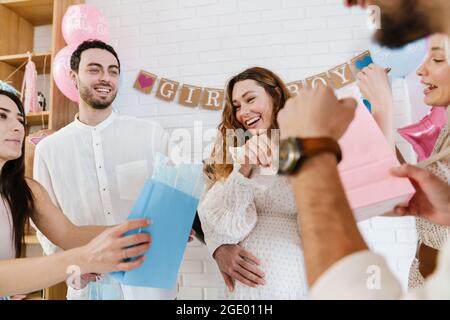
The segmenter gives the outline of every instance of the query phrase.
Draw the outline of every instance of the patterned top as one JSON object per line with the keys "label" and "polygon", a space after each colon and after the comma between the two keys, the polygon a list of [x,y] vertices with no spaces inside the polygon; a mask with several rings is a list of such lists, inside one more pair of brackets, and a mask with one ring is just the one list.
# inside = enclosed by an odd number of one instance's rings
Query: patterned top
{"label": "patterned top", "polygon": [[[438,250],[442,249],[446,242],[448,241],[450,233],[450,227],[435,224],[427,220],[420,218],[416,218],[416,225],[419,244],[421,243]],[[448,184],[450,184],[450,156],[428,165],[426,168],[428,170]],[[419,265],[420,261],[416,257],[413,261],[410,271],[408,288],[416,288],[422,286],[425,280],[419,271]],[[450,134],[450,128],[448,123],[442,130],[436,143],[433,152],[434,155],[441,151],[444,143],[448,138]]]}

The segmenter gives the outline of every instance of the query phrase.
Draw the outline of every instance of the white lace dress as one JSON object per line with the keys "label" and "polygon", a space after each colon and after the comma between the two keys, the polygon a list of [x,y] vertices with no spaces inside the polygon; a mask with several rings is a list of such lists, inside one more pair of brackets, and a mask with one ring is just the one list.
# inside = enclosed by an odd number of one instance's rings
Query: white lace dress
{"label": "white lace dress", "polygon": [[[418,242],[435,249],[440,250],[446,243],[449,239],[450,231],[450,227],[434,224],[425,219],[417,218],[416,223]],[[439,161],[438,160],[425,168],[450,185],[450,156]],[[413,261],[410,270],[408,287],[412,289],[422,286],[425,280],[419,271],[419,261],[416,256]],[[448,124],[442,131],[437,141],[433,151],[433,154],[440,152],[445,141],[450,134],[450,129]]]}
{"label": "white lace dress", "polygon": [[305,267],[297,223],[297,210],[293,191],[286,177],[261,175],[256,172],[248,179],[238,172],[239,167],[235,166],[234,170],[226,180],[216,183],[206,192],[198,210],[207,243],[212,243],[216,245],[229,244],[238,244],[261,260],[260,268],[265,274],[266,285],[250,288],[236,281],[234,293],[228,293],[230,299],[245,300],[254,300],[299,299],[306,298],[308,290]]}

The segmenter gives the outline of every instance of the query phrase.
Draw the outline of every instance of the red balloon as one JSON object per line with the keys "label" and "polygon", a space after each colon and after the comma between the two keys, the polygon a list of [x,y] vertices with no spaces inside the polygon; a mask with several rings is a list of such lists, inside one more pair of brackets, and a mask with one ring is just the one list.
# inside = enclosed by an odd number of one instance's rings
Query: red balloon
{"label": "red balloon", "polygon": [[447,122],[447,110],[443,107],[433,107],[429,114],[424,117],[420,122],[397,130],[400,135],[410,143],[411,143],[418,157],[418,161],[426,160],[431,154],[441,131]]}

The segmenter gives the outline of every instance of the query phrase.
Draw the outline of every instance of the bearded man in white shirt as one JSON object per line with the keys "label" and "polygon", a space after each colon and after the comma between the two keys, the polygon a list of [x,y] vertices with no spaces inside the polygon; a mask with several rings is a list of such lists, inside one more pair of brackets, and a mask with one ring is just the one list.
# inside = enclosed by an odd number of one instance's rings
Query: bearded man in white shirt
{"label": "bearded man in white shirt", "polygon": [[[100,41],[94,40],[83,42],[71,56],[71,77],[79,92],[80,97],[79,111],[73,122],[39,143],[35,151],[34,170],[34,178],[46,188],[55,204],[77,225],[112,225],[126,221],[133,204],[145,182],[151,176],[153,160],[156,153],[168,154],[168,135],[158,123],[151,121],[117,115],[112,108],[112,104],[117,94],[120,72],[120,62],[117,54],[112,47]],[[163,289],[122,286],[124,299],[175,299],[177,292],[176,288],[169,290]],[[59,249],[38,232],[38,238],[47,255],[54,253]],[[69,287],[67,299],[88,299],[87,289],[76,290]]]}

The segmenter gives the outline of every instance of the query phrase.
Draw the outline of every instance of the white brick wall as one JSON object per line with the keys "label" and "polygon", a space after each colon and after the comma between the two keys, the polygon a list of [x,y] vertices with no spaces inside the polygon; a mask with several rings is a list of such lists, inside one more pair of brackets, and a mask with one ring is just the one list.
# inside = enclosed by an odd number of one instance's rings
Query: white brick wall
{"label": "white brick wall", "polygon": [[[281,75],[285,81],[302,79],[345,61],[369,47],[370,32],[365,26],[365,14],[358,9],[346,10],[340,0],[113,0],[86,0],[103,10],[110,24],[113,44],[119,53],[124,67],[122,85],[115,107],[121,113],[153,118],[170,131],[180,127],[192,129],[194,121],[203,121],[205,127],[216,127],[220,118],[220,112],[187,108],[157,100],[153,95],[147,96],[137,92],[132,88],[139,68],[180,82],[203,86],[222,87],[230,76],[250,66],[259,65],[269,68]],[[414,220],[407,218],[375,218],[360,224],[360,228],[372,249],[384,255],[405,287],[409,265],[413,255],[415,243]],[[194,241],[187,250],[180,275],[180,299],[215,299],[223,294],[220,276],[205,247]],[[396,105],[395,119],[397,127],[410,123],[410,113],[406,105],[403,81],[397,80],[393,83]],[[412,152],[407,143],[397,136],[398,143],[406,158],[412,161]]]}
{"label": "white brick wall", "polygon": [[52,36],[52,25],[47,25],[43,26],[38,26],[34,28],[34,48],[35,52],[44,52],[49,51],[51,50]]}
{"label": "white brick wall", "polygon": [[[46,52],[51,51],[52,35],[52,25],[47,25],[45,26],[41,26],[35,27],[34,32],[34,52]],[[47,105],[49,104],[50,88],[50,79],[48,75],[38,75],[38,79],[37,86],[38,91],[43,93],[47,101]],[[47,63],[51,63],[48,60]],[[31,129],[34,131],[35,128]]]}

